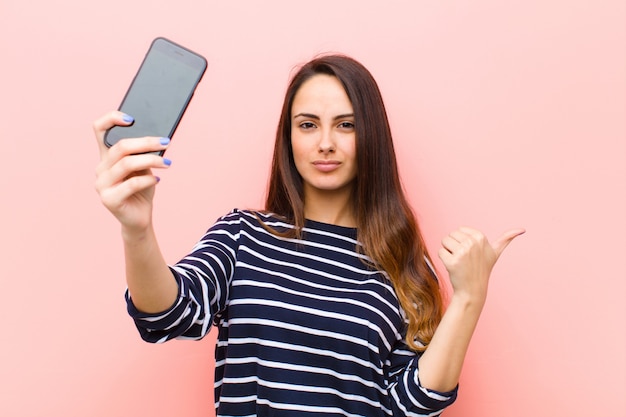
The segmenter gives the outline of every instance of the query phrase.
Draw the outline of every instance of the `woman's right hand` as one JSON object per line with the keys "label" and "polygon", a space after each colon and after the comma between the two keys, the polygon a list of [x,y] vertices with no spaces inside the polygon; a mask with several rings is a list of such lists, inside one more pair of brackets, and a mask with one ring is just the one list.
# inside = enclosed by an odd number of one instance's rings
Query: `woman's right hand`
{"label": "woman's right hand", "polygon": [[114,126],[129,126],[133,120],[120,111],[112,111],[102,116],[94,122],[93,127],[100,154],[100,162],[97,167],[95,187],[104,205],[118,220],[126,232],[141,232],[146,230],[152,225],[152,206],[155,187],[160,179],[152,174],[152,168],[167,168],[172,163],[167,159],[155,154],[145,153],[167,149],[170,139],[153,137],[134,138],[130,140],[121,140],[108,149],[104,142],[104,136],[106,131]]}

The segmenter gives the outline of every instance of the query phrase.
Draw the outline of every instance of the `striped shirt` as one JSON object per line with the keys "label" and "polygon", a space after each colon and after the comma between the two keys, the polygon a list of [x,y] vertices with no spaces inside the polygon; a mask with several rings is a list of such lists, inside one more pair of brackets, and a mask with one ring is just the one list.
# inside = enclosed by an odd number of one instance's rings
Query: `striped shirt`
{"label": "striped shirt", "polygon": [[213,225],[188,255],[170,268],[179,285],[179,297],[170,309],[160,314],[146,314],[136,310],[127,292],[128,309],[145,341],[160,343],[172,339],[199,339],[206,335],[213,324],[218,327],[215,373],[215,395],[217,416],[327,416],[437,416],[456,399],[456,390],[442,393],[426,389],[419,384],[418,354],[409,350],[403,341],[404,317],[393,288],[386,275],[368,265],[366,257],[357,251],[356,229],[306,220],[302,240],[280,237],[265,229],[261,222],[280,232],[293,227],[276,217],[248,211],[234,210]]}

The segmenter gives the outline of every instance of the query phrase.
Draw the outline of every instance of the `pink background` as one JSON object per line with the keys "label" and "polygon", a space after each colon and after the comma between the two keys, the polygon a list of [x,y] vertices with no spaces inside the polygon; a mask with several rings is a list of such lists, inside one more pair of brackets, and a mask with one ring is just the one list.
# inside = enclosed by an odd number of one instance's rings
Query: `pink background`
{"label": "pink background", "polygon": [[40,1],[0,0],[0,113],[2,132],[0,244],[1,278],[0,416],[212,416],[213,334],[201,342],[175,342],[157,346],[142,343],[125,311],[122,253],[117,223],[100,204],[92,183],[98,158],[90,122],[118,104],[152,38],[162,34],[206,55],[210,66],[168,154],[174,163],[158,187],[155,222],[165,256],[172,262],[185,253],[216,217],[235,207],[258,207],[262,202],[280,104],[292,67],[323,51],[340,51],[358,58],[374,73],[386,99],[406,189],[421,219],[429,247],[435,252],[442,236],[461,224],[480,228],[493,238],[509,227],[525,226],[529,232],[511,245],[494,271],[489,300],[466,360],[459,400],[445,416],[553,416],[626,415],[626,241],[626,4],[622,1],[563,0],[393,1],[379,2],[320,0],[313,2],[275,1]]}

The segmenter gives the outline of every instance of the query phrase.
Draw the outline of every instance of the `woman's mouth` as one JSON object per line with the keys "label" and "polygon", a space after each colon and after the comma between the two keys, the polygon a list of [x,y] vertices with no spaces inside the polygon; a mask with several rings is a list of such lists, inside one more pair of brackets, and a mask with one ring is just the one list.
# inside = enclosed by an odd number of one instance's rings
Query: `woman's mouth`
{"label": "woman's mouth", "polygon": [[317,170],[324,172],[329,172],[334,170],[340,166],[340,162],[336,161],[326,160],[318,160],[313,162],[313,164]]}

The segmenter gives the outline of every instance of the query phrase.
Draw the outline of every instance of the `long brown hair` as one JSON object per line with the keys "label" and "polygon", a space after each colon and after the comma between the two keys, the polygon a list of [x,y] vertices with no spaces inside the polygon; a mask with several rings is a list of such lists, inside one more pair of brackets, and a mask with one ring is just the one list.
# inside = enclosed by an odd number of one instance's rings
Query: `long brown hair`
{"label": "long brown hair", "polygon": [[291,109],[295,95],[303,83],[317,74],[333,75],[341,82],[353,106],[356,136],[357,175],[353,192],[353,201],[357,224],[357,238],[362,246],[360,250],[372,260],[374,266],[384,271],[389,276],[407,320],[406,342],[409,347],[420,352],[428,345],[443,314],[443,299],[433,271],[429,265],[430,259],[415,216],[405,197],[399,177],[391,132],[382,97],[374,78],[363,65],[351,58],[341,55],[325,55],[317,58],[302,66],[292,79],[287,90],[276,135],[276,139],[265,210],[282,216],[295,225],[293,233],[299,236],[304,223],[304,205],[303,182],[295,166],[291,146]]}

